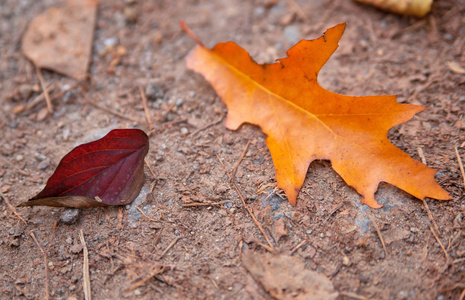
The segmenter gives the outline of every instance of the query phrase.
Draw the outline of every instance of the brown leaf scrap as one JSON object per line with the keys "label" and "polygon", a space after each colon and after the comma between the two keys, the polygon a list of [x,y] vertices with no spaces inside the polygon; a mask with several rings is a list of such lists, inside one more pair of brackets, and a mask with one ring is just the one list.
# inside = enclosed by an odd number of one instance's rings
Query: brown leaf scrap
{"label": "brown leaf scrap", "polygon": [[25,34],[22,39],[22,51],[35,65],[41,68],[50,69],[62,74],[81,80],[85,77],[91,58],[93,35],[96,19],[98,0],[68,0],[65,6],[57,8],[51,8],[31,21]]}
{"label": "brown leaf scrap", "polygon": [[336,299],[338,295],[329,279],[323,275],[311,270],[307,270],[304,263],[298,259],[290,256],[280,255],[268,253],[261,254],[246,250],[241,258],[244,266],[256,281],[260,283],[269,294],[276,299],[313,300],[325,300]]}
{"label": "brown leaf scrap", "polygon": [[256,64],[247,52],[236,44],[231,42],[217,44],[212,50],[208,49],[184,26],[185,30],[197,41],[198,45],[187,57],[187,67],[202,74],[212,85],[228,107],[227,128],[236,131],[244,122],[258,125],[268,137],[266,141],[271,153],[276,170],[278,186],[284,190],[291,204],[295,205],[297,196],[303,183],[310,163],[317,159],[326,159],[331,161],[333,167],[347,183],[355,188],[362,196],[362,202],[374,208],[382,207],[375,200],[374,195],[381,181],[392,184],[420,199],[427,197],[443,200],[452,199],[433,178],[436,171],[413,159],[390,143],[387,137],[388,129],[410,120],[416,113],[423,111],[425,107],[396,103],[396,96],[369,96],[357,97],[340,95],[324,89],[316,82],[319,71],[336,49],[346,25],[340,24],[327,30],[323,36],[314,40],[303,40],[287,51],[288,57],[279,59],[273,64]]}

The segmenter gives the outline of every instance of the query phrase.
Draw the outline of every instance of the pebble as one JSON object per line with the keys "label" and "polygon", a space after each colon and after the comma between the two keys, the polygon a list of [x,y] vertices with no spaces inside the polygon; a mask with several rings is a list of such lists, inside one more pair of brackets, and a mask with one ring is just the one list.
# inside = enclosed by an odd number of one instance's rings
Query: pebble
{"label": "pebble", "polygon": [[43,170],[49,167],[50,165],[50,160],[48,159],[45,160],[40,162],[37,167],[39,170]]}
{"label": "pebble", "polygon": [[13,227],[9,229],[8,232],[11,236],[12,235],[15,233],[15,229]]}
{"label": "pebble", "polygon": [[63,140],[67,141],[69,137],[70,133],[70,131],[68,127],[65,127],[63,130]]}
{"label": "pebble", "polygon": [[114,37],[110,37],[112,38],[108,38],[104,40],[104,45],[107,47],[116,46],[118,43],[118,38]]}
{"label": "pebble", "polygon": [[[148,188],[143,186],[139,194],[134,201],[127,205],[126,204],[126,208],[128,216],[128,223],[129,227],[133,228],[137,228],[139,225],[139,221],[142,216],[142,213],[136,208],[145,202],[147,197],[148,192]],[[144,213],[148,213],[150,212],[146,211],[144,211]],[[145,210],[145,208],[141,209]]]}
{"label": "pebble", "polygon": [[17,238],[13,238],[11,242],[10,243],[11,246],[18,247],[20,246],[19,239]]}
{"label": "pebble", "polygon": [[420,231],[419,229],[415,227],[411,227],[410,230],[412,233],[416,233]]}
{"label": "pebble", "polygon": [[296,44],[299,40],[300,34],[300,30],[297,26],[293,25],[289,25],[291,26],[287,26],[284,30],[284,34],[287,40],[292,44]]}
{"label": "pebble", "polygon": [[343,256],[342,263],[344,266],[350,266],[351,264],[349,258],[347,256]]}
{"label": "pebble", "polygon": [[310,234],[314,231],[311,230],[308,230],[307,229],[306,234]]}
{"label": "pebble", "polygon": [[124,8],[124,12],[125,18],[128,23],[136,23],[139,16],[139,13],[137,7],[131,6],[129,6]]}
{"label": "pebble", "polygon": [[39,153],[37,153],[36,152],[35,157],[38,161],[42,161],[46,159],[46,156],[43,155]]}
{"label": "pebble", "polygon": [[186,135],[188,133],[188,129],[186,127],[182,127],[180,130],[180,132],[182,135]]}
{"label": "pebble", "polygon": [[150,100],[154,101],[159,98],[163,98],[164,96],[164,92],[162,88],[156,80],[152,79],[153,80],[150,80],[146,87],[145,92],[145,94],[148,100]]}
{"label": "pebble", "polygon": [[16,162],[17,160],[18,162],[23,160],[24,159],[23,155],[17,155],[15,158]]}
{"label": "pebble", "polygon": [[74,224],[78,219],[80,215],[80,209],[74,208],[65,208],[60,217],[60,221],[68,225]]}
{"label": "pebble", "polygon": [[33,87],[31,85],[27,84],[21,84],[18,89],[19,94],[21,98],[21,100],[27,100],[31,96],[33,91]]}

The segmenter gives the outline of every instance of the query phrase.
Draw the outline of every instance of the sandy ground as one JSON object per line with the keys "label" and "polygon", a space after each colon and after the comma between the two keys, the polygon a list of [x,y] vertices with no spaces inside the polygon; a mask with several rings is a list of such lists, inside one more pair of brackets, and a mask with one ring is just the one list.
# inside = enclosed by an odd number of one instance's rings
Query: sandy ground
{"label": "sandy ground", "polygon": [[[47,282],[43,254],[32,237],[32,233],[47,255],[49,290],[52,299],[84,299],[82,267],[84,252],[78,235],[82,229],[88,250],[91,292],[94,299],[272,299],[273,295],[250,271],[249,260],[242,259],[246,250],[258,256],[267,252],[267,242],[243,206],[226,173],[234,168],[248,143],[248,148],[236,172],[235,180],[248,205],[279,254],[293,257],[296,269],[316,272],[328,278],[342,299],[458,299],[465,287],[464,186],[455,150],[465,159],[465,75],[454,73],[451,62],[465,67],[465,1],[435,1],[432,14],[423,19],[395,16],[349,1],[219,1],[138,1],[134,16],[125,11],[125,1],[100,1],[89,80],[54,100],[54,115],[43,117],[44,102],[18,113],[15,109],[34,100],[41,93],[36,89],[39,81],[33,66],[21,53],[21,37],[28,23],[37,15],[62,1],[5,0],[0,3],[0,188],[2,194],[0,224],[0,294],[2,299],[45,299]],[[317,38],[329,27],[342,22],[349,23],[339,48],[322,70],[319,81],[324,88],[346,95],[398,94],[398,102],[422,105],[429,108],[409,122],[391,130],[388,137],[398,147],[419,161],[421,149],[428,166],[439,169],[436,179],[455,199],[446,202],[427,199],[430,217],[422,202],[388,184],[381,184],[376,197],[385,207],[375,210],[361,205],[361,197],[332,170],[329,161],[317,161],[311,164],[296,206],[290,206],[276,187],[274,168],[264,135],[257,127],[246,125],[234,133],[223,126],[226,108],[210,86],[201,76],[185,69],[184,57],[196,45],[178,26],[182,18],[207,46],[232,39],[246,49],[257,62],[270,62],[285,55],[285,51],[299,40]],[[42,207],[17,209],[27,224],[15,216],[5,199],[16,205],[39,193],[62,157],[77,145],[101,137],[114,128],[138,127],[149,132],[137,86],[145,88],[149,100],[149,110],[155,126],[147,159],[155,174],[146,167],[147,181],[139,196],[130,206],[84,209],[77,220],[69,225],[59,222],[63,209]],[[45,70],[45,81],[56,85],[56,93],[75,85],[75,80]],[[124,47],[128,52],[110,73],[111,56],[106,50],[110,45]],[[377,225],[386,245],[386,254],[367,211]],[[190,203],[203,203],[196,206],[185,206]],[[135,23],[127,22],[136,15]]]}

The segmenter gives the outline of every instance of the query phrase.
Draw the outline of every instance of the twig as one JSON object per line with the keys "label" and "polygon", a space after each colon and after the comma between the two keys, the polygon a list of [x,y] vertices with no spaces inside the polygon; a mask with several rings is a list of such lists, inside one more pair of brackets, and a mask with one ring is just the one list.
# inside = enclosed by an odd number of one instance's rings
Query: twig
{"label": "twig", "polygon": [[154,171],[150,165],[147,159],[148,158],[144,158],[144,160],[152,175],[155,180],[157,177]]}
{"label": "twig", "polygon": [[426,159],[422,148],[420,147],[418,147],[417,150],[422,162],[423,162],[423,164],[427,165]]}
{"label": "twig", "polygon": [[258,240],[256,239],[252,239],[250,242],[254,243],[261,247],[265,249],[269,252],[271,253],[275,253],[277,252],[275,248],[262,243]]}
{"label": "twig", "polygon": [[459,297],[459,300],[463,300],[465,297],[465,289],[463,289],[463,290]]}
{"label": "twig", "polygon": [[368,211],[366,213],[369,218],[371,221],[378,235],[381,242],[386,256],[387,256],[388,252],[387,250],[383,239],[379,228],[371,215]]}
{"label": "twig", "polygon": [[151,119],[149,111],[147,105],[147,99],[145,94],[141,86],[138,86],[139,90],[142,100],[142,102],[146,118],[149,126],[149,131],[150,129],[149,135],[154,132],[154,126]]}
{"label": "twig", "polygon": [[430,230],[437,241],[442,249],[444,253],[446,262],[446,266],[449,262],[449,256],[447,252],[442,243],[435,232],[431,226],[430,225]]}
{"label": "twig", "polygon": [[208,276],[208,278],[212,283],[215,287],[216,288],[218,289],[219,288],[216,282],[215,282],[213,278],[210,277],[212,276]]}
{"label": "twig", "polygon": [[222,202],[205,203],[201,202],[197,202],[187,203],[183,204],[183,207],[189,207],[204,206],[208,206],[221,205],[230,201],[220,201]]}
{"label": "twig", "polygon": [[291,250],[289,255],[292,255],[294,253],[305,244],[308,242],[305,240],[304,240],[302,241],[298,244]]}
{"label": "twig", "polygon": [[354,293],[350,292],[341,291],[339,294],[342,296],[348,297],[353,299],[360,300],[367,300],[369,299],[363,296],[359,295],[358,295]]}
{"label": "twig", "polygon": [[[42,101],[45,97],[45,93],[43,92],[35,98],[30,102],[26,104],[26,110],[29,110],[33,108]],[[47,86],[47,91],[48,89],[51,93],[55,88],[55,82],[53,82],[48,85]]]}
{"label": "twig", "polygon": [[16,216],[27,225],[27,223],[16,210],[14,206],[13,206],[9,200],[6,195],[4,195],[0,190],[0,197],[2,197],[7,205],[13,213]]}
{"label": "twig", "polygon": [[[176,103],[172,103],[163,113],[163,114],[156,119],[157,122],[159,122],[164,119],[167,114],[175,107]],[[176,122],[178,121],[173,121]]]}
{"label": "twig", "polygon": [[232,184],[239,196],[245,209],[246,209],[252,218],[254,222],[259,229],[261,233],[262,233],[271,249],[275,250],[274,246],[271,243],[269,239],[265,233],[262,227],[251,211],[246,204],[241,192],[240,191],[236,184],[234,179],[228,171],[227,171],[225,166],[219,157],[217,153],[216,156],[218,160],[224,169],[226,173],[230,180],[230,184]]}
{"label": "twig", "polygon": [[242,161],[246,153],[250,143],[250,141],[248,141],[243,151],[236,164],[231,173],[231,177],[234,178],[236,173],[237,169]]}
{"label": "twig", "polygon": [[463,164],[460,156],[458,150],[457,146],[455,146],[455,150],[457,157],[459,165],[463,180],[464,184],[464,190],[465,188],[465,173]]}
{"label": "twig", "polygon": [[83,247],[83,254],[84,258],[83,267],[83,288],[85,299],[86,300],[91,300],[91,290],[90,283],[89,268],[88,251],[86,243],[82,229],[81,229],[79,235],[81,243]]}
{"label": "twig", "polygon": [[135,122],[140,123],[144,123],[143,121],[130,117],[116,111],[106,107],[98,104],[90,100],[87,100],[85,101],[95,107],[112,114],[122,118],[125,119]]}
{"label": "twig", "polygon": [[35,64],[36,71],[40,82],[45,96],[48,111],[51,115],[53,112],[53,105],[51,101],[50,97],[45,80],[42,73],[41,68],[36,65]]}
{"label": "twig", "polygon": [[[434,227],[437,232],[439,232],[439,230],[437,225],[427,203],[425,199],[422,199],[422,201],[424,205],[428,216]],[[421,147],[418,147],[417,150],[420,157],[422,161],[426,166],[427,164],[426,159],[424,155],[423,151]]]}
{"label": "twig", "polygon": [[158,221],[156,220],[152,218],[151,218],[145,214],[139,206],[136,206],[136,209],[138,209],[144,217],[145,217],[151,221],[156,221],[154,222]]}
{"label": "twig", "polygon": [[176,243],[180,238],[181,240],[181,237],[176,237],[166,248],[162,253],[160,256],[160,258],[164,257],[164,256]]}
{"label": "twig", "polygon": [[163,273],[164,272],[169,269],[169,267],[162,265],[157,265],[153,267],[152,267],[151,271],[145,276],[141,278],[138,282],[134,283],[128,288],[124,291],[129,292],[143,285],[152,278],[159,274]]}
{"label": "twig", "polygon": [[289,4],[291,10],[304,22],[308,20],[307,16],[305,15],[304,10],[294,1],[296,0],[288,0],[288,4]]}
{"label": "twig", "polygon": [[465,261],[465,258],[460,258],[462,259],[457,259],[453,261],[453,264],[459,263],[460,262]]}
{"label": "twig", "polygon": [[219,119],[213,122],[212,122],[205,126],[194,131],[189,134],[189,136],[192,136],[196,134],[209,128],[218,124],[224,119],[224,115],[222,115]]}
{"label": "twig", "polygon": [[46,292],[45,290],[46,295],[46,299],[49,300],[50,298],[49,278],[48,271],[48,261],[47,252],[44,251],[44,250],[38,241],[33,231],[31,231],[30,234],[36,244],[39,248],[42,253],[44,258],[45,277],[46,283],[45,281],[45,286]]}
{"label": "twig", "polygon": [[424,205],[427,212],[427,214],[431,221],[436,231],[439,232],[438,226],[435,221],[433,217],[432,213],[429,208],[425,199],[422,199],[422,201]]}
{"label": "twig", "polygon": [[152,244],[153,244],[154,247],[158,244],[161,239],[161,237],[164,227],[162,227],[157,234]]}

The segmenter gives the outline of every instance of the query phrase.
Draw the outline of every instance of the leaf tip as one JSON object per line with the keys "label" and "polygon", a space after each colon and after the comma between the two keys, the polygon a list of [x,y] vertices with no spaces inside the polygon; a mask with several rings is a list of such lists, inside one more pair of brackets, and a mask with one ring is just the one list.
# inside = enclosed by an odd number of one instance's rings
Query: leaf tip
{"label": "leaf tip", "polygon": [[340,23],[328,29],[327,29],[323,36],[325,37],[325,41],[327,37],[328,39],[328,37],[338,41],[340,40],[344,32],[347,25],[347,23]]}
{"label": "leaf tip", "polygon": [[371,196],[363,196],[362,200],[362,204],[365,204],[372,208],[376,208],[377,209],[383,207],[384,204],[379,204],[375,199],[373,195]]}

